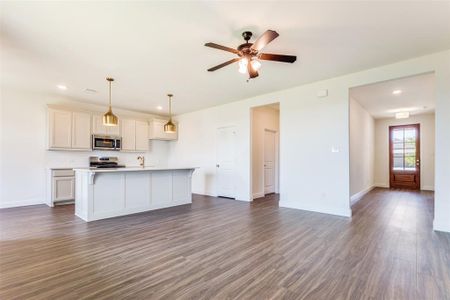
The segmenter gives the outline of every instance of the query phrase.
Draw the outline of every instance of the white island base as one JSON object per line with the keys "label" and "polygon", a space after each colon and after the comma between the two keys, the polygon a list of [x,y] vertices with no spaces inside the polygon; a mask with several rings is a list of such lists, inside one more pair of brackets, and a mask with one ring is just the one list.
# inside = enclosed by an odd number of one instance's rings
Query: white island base
{"label": "white island base", "polygon": [[84,169],[75,169],[76,184],[75,203],[75,214],[86,222],[102,219],[131,214],[152,210],[180,205],[192,203],[191,180],[193,172],[196,168],[129,168],[107,169]]}

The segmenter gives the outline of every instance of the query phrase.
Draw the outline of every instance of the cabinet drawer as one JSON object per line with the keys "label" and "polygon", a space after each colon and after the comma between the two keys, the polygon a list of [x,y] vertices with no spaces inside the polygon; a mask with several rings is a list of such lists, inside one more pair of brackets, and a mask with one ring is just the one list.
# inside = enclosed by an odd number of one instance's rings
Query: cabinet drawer
{"label": "cabinet drawer", "polygon": [[55,177],[66,177],[75,176],[75,172],[71,169],[61,169],[59,170],[53,170],[52,172],[52,176]]}

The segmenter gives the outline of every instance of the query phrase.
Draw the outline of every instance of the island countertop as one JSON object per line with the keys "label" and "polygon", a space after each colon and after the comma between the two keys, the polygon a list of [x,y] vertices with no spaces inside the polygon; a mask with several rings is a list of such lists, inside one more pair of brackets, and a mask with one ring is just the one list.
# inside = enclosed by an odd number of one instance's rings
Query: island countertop
{"label": "island countertop", "polygon": [[75,171],[79,171],[93,173],[107,173],[128,172],[151,171],[164,171],[185,170],[191,170],[199,168],[197,167],[125,167],[121,168],[76,168],[72,169]]}

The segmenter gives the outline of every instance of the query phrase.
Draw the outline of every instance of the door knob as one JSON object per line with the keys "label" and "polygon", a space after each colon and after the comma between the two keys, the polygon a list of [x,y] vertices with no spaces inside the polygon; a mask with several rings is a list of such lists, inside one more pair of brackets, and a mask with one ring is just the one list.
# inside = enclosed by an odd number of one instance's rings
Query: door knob
{"label": "door knob", "polygon": [[219,168],[221,166],[218,164],[216,164],[216,168]]}

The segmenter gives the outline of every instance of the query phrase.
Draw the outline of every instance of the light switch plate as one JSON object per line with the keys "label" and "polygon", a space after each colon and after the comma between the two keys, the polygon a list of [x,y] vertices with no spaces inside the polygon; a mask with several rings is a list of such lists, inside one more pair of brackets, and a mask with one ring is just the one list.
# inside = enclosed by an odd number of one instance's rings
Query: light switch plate
{"label": "light switch plate", "polygon": [[339,153],[340,151],[340,149],[338,147],[334,146],[331,147],[331,152],[334,153]]}

